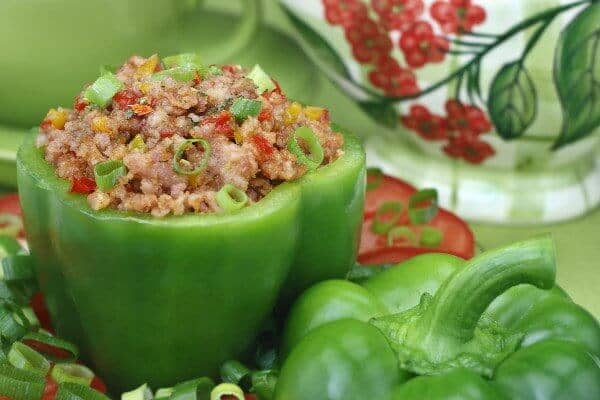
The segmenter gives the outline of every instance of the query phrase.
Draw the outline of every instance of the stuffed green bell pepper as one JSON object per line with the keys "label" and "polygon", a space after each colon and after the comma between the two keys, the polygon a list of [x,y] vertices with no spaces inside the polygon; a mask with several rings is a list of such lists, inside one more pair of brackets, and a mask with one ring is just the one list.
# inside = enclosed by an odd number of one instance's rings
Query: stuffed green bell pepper
{"label": "stuffed green bell pepper", "polygon": [[293,307],[284,334],[283,352],[285,357],[276,388],[275,400],[311,399],[316,400],[388,399],[393,400],[491,399],[522,400],[600,399],[600,326],[595,318],[568,298],[555,284],[555,255],[552,240],[544,236],[482,254],[467,262],[443,253],[421,255],[383,272],[360,285],[348,281],[334,280],[319,283],[304,293]]}
{"label": "stuffed green bell pepper", "polygon": [[200,375],[215,376],[222,361],[239,356],[248,347],[279,297],[290,298],[307,286],[323,279],[343,277],[355,259],[364,198],[365,157],[358,139],[330,125],[328,110],[289,101],[276,83],[258,65],[251,71],[232,65],[205,67],[194,54],[183,54],[162,59],[134,57],[113,73],[107,71],[76,98],[73,110],[51,109],[40,128],[40,134],[28,137],[18,153],[18,179],[25,224],[40,283],[58,335],[78,344],[84,357],[116,392],[147,383],[157,388]]}

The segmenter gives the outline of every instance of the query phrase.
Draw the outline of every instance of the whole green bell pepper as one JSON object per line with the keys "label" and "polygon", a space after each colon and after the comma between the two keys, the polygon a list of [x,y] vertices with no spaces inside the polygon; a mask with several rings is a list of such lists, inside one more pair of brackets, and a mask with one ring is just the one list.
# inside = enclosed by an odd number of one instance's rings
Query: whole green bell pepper
{"label": "whole green bell pepper", "polygon": [[275,392],[275,400],[338,400],[381,399],[386,400],[507,399],[519,400],[600,399],[600,327],[597,320],[586,311],[572,302],[555,284],[555,255],[551,238],[544,236],[485,253],[467,262],[449,255],[424,254],[383,272],[360,285],[346,281],[333,280],[320,283],[307,290],[294,305],[285,328],[282,349],[284,360]]}
{"label": "whole green bell pepper", "polygon": [[58,335],[79,345],[85,358],[116,392],[147,382],[155,388],[201,375],[216,376],[222,361],[240,356],[251,343],[280,294],[289,298],[305,287],[320,280],[344,276],[356,257],[364,201],[365,157],[361,144],[354,136],[345,133],[344,155],[296,181],[280,184],[260,201],[237,212],[157,218],[144,214],[110,210],[95,212],[90,209],[84,196],[69,193],[69,183],[56,177],[53,167],[44,161],[42,150],[35,147],[33,135],[26,139],[19,152],[17,161],[19,189],[30,248],[37,265],[37,273]]}

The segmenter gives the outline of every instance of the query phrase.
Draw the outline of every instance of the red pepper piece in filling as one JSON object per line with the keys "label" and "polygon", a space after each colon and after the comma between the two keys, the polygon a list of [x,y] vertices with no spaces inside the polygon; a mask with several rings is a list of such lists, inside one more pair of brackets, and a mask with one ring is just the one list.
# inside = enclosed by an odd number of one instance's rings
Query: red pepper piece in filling
{"label": "red pepper piece in filling", "polygon": [[114,95],[113,100],[118,104],[121,109],[126,109],[131,106],[137,103],[141,96],[134,91],[130,89],[125,89],[118,92]]}
{"label": "red pepper piece in filling", "polygon": [[74,109],[79,112],[81,112],[85,110],[85,109],[89,104],[86,100],[81,98],[82,97],[77,97],[74,104]]}
{"label": "red pepper piece in filling", "polygon": [[215,131],[230,138],[233,138],[233,129],[231,125],[232,118],[232,114],[228,111],[223,111],[216,115],[207,117],[202,121],[202,125],[211,124],[215,124]]}
{"label": "red pepper piece in filling", "polygon": [[272,118],[272,114],[270,110],[265,108],[263,108],[260,112],[258,116],[258,118],[259,122],[263,122]]}
{"label": "red pepper piece in filling", "polygon": [[259,134],[251,135],[251,139],[253,143],[259,151],[260,154],[264,156],[264,158],[267,158],[271,156],[274,150],[273,146],[271,145],[265,137]]}
{"label": "red pepper piece in filling", "polygon": [[70,192],[72,193],[85,194],[89,194],[95,191],[96,187],[96,182],[90,178],[84,177],[79,177],[77,178],[73,178],[71,182],[71,188]]}
{"label": "red pepper piece in filling", "polygon": [[174,136],[174,132],[172,131],[164,130],[160,132],[160,137],[162,138],[166,138]]}

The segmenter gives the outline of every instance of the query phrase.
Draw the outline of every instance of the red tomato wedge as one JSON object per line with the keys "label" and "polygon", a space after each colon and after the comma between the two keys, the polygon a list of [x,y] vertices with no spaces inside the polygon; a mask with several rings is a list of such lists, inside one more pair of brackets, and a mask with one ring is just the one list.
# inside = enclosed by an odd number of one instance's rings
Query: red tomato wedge
{"label": "red tomato wedge", "polygon": [[106,386],[102,380],[96,376],[95,376],[92,381],[90,385],[91,388],[94,389],[99,392],[102,393],[106,394],[107,390]]}
{"label": "red tomato wedge", "polygon": [[392,201],[402,201],[408,204],[408,199],[417,191],[414,187],[407,183],[395,178],[377,173],[369,173],[367,176],[367,184],[376,186],[368,190],[366,195],[364,215],[365,219],[372,218],[380,205],[385,202]]}
{"label": "red tomato wedge", "polygon": [[[8,214],[15,215],[22,218],[22,213],[19,200],[18,193],[13,193],[15,194],[11,194],[0,196],[0,214]],[[24,238],[25,236],[24,232],[25,231],[21,230],[18,235],[19,238]]]}
{"label": "red tomato wedge", "polygon": [[407,210],[410,197],[417,191],[414,187],[395,178],[378,174],[369,174],[368,183],[378,180],[379,184],[374,188],[367,191],[365,205],[365,219],[362,230],[358,261],[363,264],[397,263],[417,255],[430,252],[438,252],[452,254],[465,259],[473,258],[475,248],[474,236],[466,222],[447,210],[439,209],[435,217],[425,225],[439,230],[443,235],[442,241],[436,247],[421,247],[417,244],[406,241],[396,241],[389,247],[387,235],[376,234],[371,229],[375,213],[379,206],[385,202],[400,202],[404,205],[403,212],[396,224],[406,226],[418,236],[422,230],[424,226],[410,225]]}
{"label": "red tomato wedge", "polygon": [[50,316],[46,306],[45,300],[42,292],[38,292],[30,299],[30,305],[34,312],[40,323],[42,328],[54,334],[54,329],[53,329]]}

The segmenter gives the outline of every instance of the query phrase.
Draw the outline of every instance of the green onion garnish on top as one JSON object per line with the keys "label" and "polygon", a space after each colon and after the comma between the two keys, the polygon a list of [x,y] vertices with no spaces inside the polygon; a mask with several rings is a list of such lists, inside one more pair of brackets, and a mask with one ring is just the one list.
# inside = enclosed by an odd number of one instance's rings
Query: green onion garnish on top
{"label": "green onion garnish on top", "polygon": [[64,383],[60,384],[54,400],[110,400],[107,396],[89,387],[84,386],[80,384],[69,382]]}
{"label": "green onion garnish on top", "polygon": [[124,85],[114,74],[108,72],[101,76],[90,86],[84,91],[84,97],[92,104],[102,108],[108,104],[116,93],[123,89]]}
{"label": "green onion garnish on top", "polygon": [[216,197],[217,205],[226,212],[230,212],[238,210],[244,207],[248,201],[246,193],[241,190],[230,184],[226,184],[217,192]]}
{"label": "green onion garnish on top", "polygon": [[409,200],[409,207],[408,212],[410,220],[413,224],[426,224],[433,218],[434,218],[438,211],[438,192],[434,189],[422,189],[411,196]]}
{"label": "green onion garnish on top", "polygon": [[[309,170],[313,170],[319,167],[322,163],[324,159],[324,151],[313,130],[307,127],[299,127],[291,134],[288,143],[288,150],[296,156],[299,162],[305,165]],[[308,149],[308,154],[306,154],[299,142],[298,139],[302,139]]]}
{"label": "green onion garnish on top", "polygon": [[226,396],[229,398],[233,397],[237,400],[244,400],[244,393],[240,387],[234,384],[228,383],[221,383],[215,387],[212,391],[210,396],[210,400],[222,400]]}
{"label": "green onion garnish on top", "polygon": [[8,353],[7,358],[8,362],[15,367],[21,369],[37,374],[41,376],[46,376],[51,366],[44,356],[23,343],[17,341],[13,343]]}
{"label": "green onion garnish on top", "polygon": [[[185,139],[178,147],[173,158],[173,170],[179,174],[186,175],[196,175],[202,172],[207,166],[211,156],[212,149],[209,142],[200,138],[194,139]],[[192,164],[183,158],[185,151],[191,146],[195,145],[197,143],[202,146],[203,150],[202,158],[195,168],[191,169],[182,168],[184,163]]]}
{"label": "green onion garnish on top", "polygon": [[443,239],[443,233],[438,229],[430,227],[424,227],[421,233],[420,241],[420,245],[426,247],[436,247],[440,245]]}
{"label": "green onion garnish on top", "polygon": [[262,102],[258,100],[254,100],[241,97],[238,97],[233,103],[230,108],[230,111],[233,115],[238,123],[243,121],[250,116],[256,116],[260,113],[262,106]]}
{"label": "green onion garnish on top", "polygon": [[180,82],[188,82],[194,79],[198,73],[196,68],[192,66],[188,65],[182,65],[184,66],[179,66],[154,73],[151,77],[151,79],[156,81],[160,81],[168,77]]}
{"label": "green onion garnish on top", "polygon": [[109,160],[96,164],[94,167],[94,173],[96,184],[99,190],[106,192],[113,188],[117,183],[120,177],[126,175],[126,168],[123,163],[123,161],[117,160]]}
{"label": "green onion garnish on top", "polygon": [[58,383],[71,382],[86,386],[90,385],[95,375],[92,371],[85,366],[73,363],[59,363],[52,368],[51,377]]}
{"label": "green onion garnish on top", "polygon": [[207,67],[203,63],[199,55],[195,53],[182,53],[180,54],[166,57],[162,59],[164,66],[168,69],[178,67],[190,67],[196,70],[201,76],[205,75],[207,71]]}
{"label": "green onion garnish on top", "polygon": [[376,210],[371,227],[371,231],[377,234],[386,235],[391,230],[401,217],[404,206],[400,201],[388,201],[381,204]]}
{"label": "green onion garnish on top", "polygon": [[271,78],[260,66],[261,65],[256,64],[250,72],[245,76],[252,81],[257,87],[257,91],[262,94],[263,92],[272,90],[276,88],[276,86]]}

